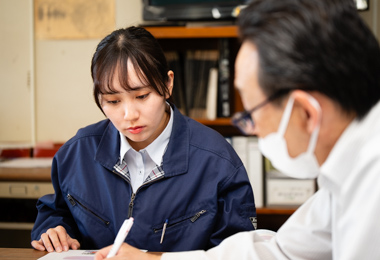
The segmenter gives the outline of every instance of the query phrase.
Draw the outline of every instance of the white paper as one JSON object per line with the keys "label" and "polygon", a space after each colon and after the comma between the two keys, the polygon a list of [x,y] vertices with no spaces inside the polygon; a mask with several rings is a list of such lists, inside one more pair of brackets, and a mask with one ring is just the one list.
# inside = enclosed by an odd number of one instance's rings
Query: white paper
{"label": "white paper", "polygon": [[69,250],[69,251],[57,253],[58,252],[53,252],[46,255],[38,259],[39,260],[86,260],[93,259],[95,254],[98,250]]}

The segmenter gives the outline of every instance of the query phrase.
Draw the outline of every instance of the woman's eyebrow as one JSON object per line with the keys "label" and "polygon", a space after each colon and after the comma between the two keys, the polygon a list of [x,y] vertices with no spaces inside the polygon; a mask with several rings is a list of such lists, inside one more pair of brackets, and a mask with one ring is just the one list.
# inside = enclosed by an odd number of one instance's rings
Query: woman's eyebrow
{"label": "woman's eyebrow", "polygon": [[145,85],[143,86],[138,86],[130,87],[130,89],[126,91],[129,91],[127,92],[134,91],[138,91],[143,90],[147,88],[149,88],[149,86]]}
{"label": "woman's eyebrow", "polygon": [[[139,86],[130,87],[124,91],[128,92],[139,91],[146,89],[148,89],[151,87],[147,85],[141,85]],[[114,95],[122,93],[122,91],[111,90],[107,90],[109,91],[102,92],[102,95]]]}
{"label": "woman's eyebrow", "polygon": [[107,92],[103,92],[100,94],[105,95],[114,95],[122,93],[118,91],[105,91]]}

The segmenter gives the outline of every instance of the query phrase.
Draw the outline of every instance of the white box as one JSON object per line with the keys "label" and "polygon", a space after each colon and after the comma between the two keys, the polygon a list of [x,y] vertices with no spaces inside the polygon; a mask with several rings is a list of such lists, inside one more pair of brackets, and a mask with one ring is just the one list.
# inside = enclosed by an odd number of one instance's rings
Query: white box
{"label": "white box", "polygon": [[266,180],[266,198],[267,206],[298,206],[305,202],[309,198],[315,193],[316,189],[316,184],[314,179],[299,179],[291,178],[287,177],[281,173],[273,171],[267,173]]}

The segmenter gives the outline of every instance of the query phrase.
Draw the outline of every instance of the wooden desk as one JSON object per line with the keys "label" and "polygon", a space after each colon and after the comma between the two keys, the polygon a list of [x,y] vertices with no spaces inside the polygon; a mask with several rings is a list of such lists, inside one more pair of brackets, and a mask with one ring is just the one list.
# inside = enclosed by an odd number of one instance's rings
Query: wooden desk
{"label": "wooden desk", "polygon": [[50,167],[40,168],[6,168],[0,167],[0,181],[6,181],[27,182],[51,182],[51,169]]}
{"label": "wooden desk", "polygon": [[40,258],[47,254],[47,252],[45,251],[40,251],[30,248],[26,249],[22,248],[0,248],[0,260],[13,260],[17,259],[30,260],[35,260]]}

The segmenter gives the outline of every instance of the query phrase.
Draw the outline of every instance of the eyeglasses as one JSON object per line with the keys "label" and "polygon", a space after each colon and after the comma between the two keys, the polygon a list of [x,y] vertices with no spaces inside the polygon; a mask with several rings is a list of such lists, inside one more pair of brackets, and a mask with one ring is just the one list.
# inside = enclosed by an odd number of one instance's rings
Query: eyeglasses
{"label": "eyeglasses", "polygon": [[252,118],[252,113],[262,107],[283,95],[287,94],[290,90],[291,89],[282,89],[270,96],[262,102],[260,103],[256,106],[249,110],[246,110],[242,112],[238,112],[234,114],[231,120],[233,125],[237,127],[243,134],[247,135],[253,132],[253,131],[255,124]]}

